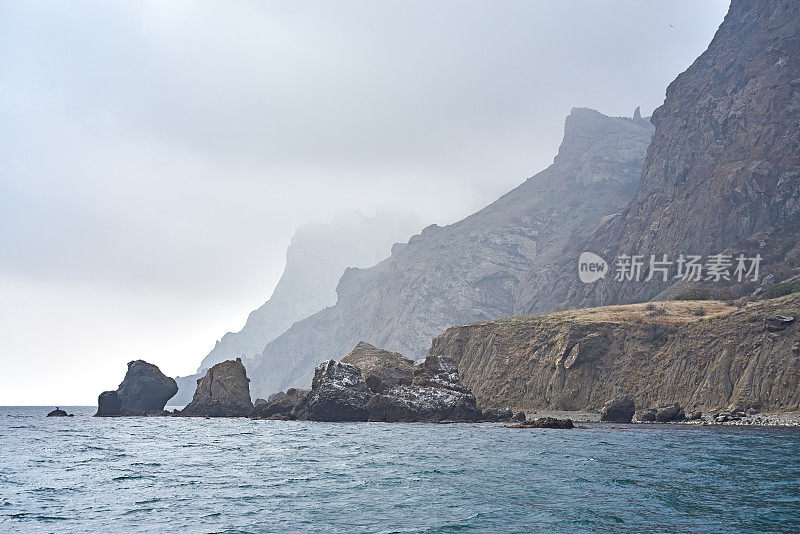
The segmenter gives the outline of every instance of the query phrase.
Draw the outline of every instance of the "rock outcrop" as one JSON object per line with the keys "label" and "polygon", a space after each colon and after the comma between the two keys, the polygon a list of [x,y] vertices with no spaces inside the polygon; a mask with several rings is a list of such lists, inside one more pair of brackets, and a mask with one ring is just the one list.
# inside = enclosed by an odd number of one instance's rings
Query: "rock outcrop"
{"label": "rock outcrop", "polygon": [[359,342],[357,346],[343,359],[341,363],[352,364],[359,368],[363,377],[372,392],[381,393],[388,389],[402,385],[410,385],[414,377],[414,362],[404,357],[400,354],[377,348],[365,342]]}
{"label": "rock outcrop", "polygon": [[[310,391],[290,389],[284,394],[272,396],[266,405],[258,406],[252,413],[252,417],[262,419],[299,419],[321,421],[367,421],[404,422],[421,421],[433,422],[456,421],[509,421],[514,414],[508,409],[479,410],[471,392],[460,383],[457,370],[452,361],[446,358],[430,357],[415,364],[398,354],[382,350],[365,343],[360,343],[348,356],[352,364],[330,360],[324,362],[317,367]],[[376,389],[371,389],[363,373],[375,377],[377,372],[381,379],[372,381]],[[406,374],[411,364],[411,380]]]}
{"label": "rock outcrop", "polygon": [[543,417],[521,423],[518,427],[523,428],[541,428],[564,429],[570,429],[574,428],[574,422],[570,419],[562,419],[551,417]]}
{"label": "rock outcrop", "polygon": [[479,405],[505,407],[521,410],[598,408],[608,399],[627,393],[642,409],[676,403],[688,410],[709,413],[722,409],[738,399],[747,399],[764,410],[800,410],[800,326],[795,321],[779,332],[767,331],[763,325],[764,318],[779,314],[796,316],[800,310],[800,293],[775,299],[755,301],[739,306],[716,301],[676,301],[593,308],[538,315],[521,316],[451,328],[434,340],[429,357],[449,358],[457,364],[461,381],[474,393]]}
{"label": "rock outcrop", "polygon": [[197,382],[197,388],[191,403],[175,415],[185,416],[220,417],[241,417],[250,415],[253,409],[249,389],[249,380],[244,366],[240,358],[217,363],[209,369],[205,376]]}
{"label": "rock outcrop", "polygon": [[177,393],[178,387],[175,380],[163,374],[158,367],[142,360],[129,361],[126,375],[117,390],[102,392],[98,398],[98,410],[95,416],[124,416],[163,415],[166,402]]}
{"label": "rock outcrop", "polygon": [[290,387],[309,384],[316,364],[331,354],[343,354],[361,340],[416,359],[425,355],[432,338],[451,325],[503,317],[527,311],[531,306],[531,284],[539,275],[540,268],[563,255],[563,248],[573,234],[582,234],[594,227],[601,218],[624,208],[634,192],[653,127],[647,120],[605,116],[595,111],[576,107],[566,119],[564,139],[553,164],[495,202],[467,218],[446,227],[431,225],[404,244],[395,246],[390,257],[371,269],[347,269],[339,282],[337,304],[297,323],[265,347],[264,354],[248,365],[255,392],[262,395]]}
{"label": "rock outcrop", "polygon": [[630,423],[635,413],[635,405],[633,399],[628,395],[620,395],[605,403],[600,412],[600,418],[601,422]]}
{"label": "rock outcrop", "polygon": [[48,413],[46,417],[72,417],[73,415],[74,414],[69,414],[65,411],[61,409],[57,406],[55,409]]}

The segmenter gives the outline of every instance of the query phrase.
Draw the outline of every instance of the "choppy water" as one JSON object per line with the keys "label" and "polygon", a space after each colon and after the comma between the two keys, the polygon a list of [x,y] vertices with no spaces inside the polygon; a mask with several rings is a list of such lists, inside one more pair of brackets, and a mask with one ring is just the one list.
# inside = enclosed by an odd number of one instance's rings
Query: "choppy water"
{"label": "choppy water", "polygon": [[93,408],[72,408],[74,418],[44,418],[49,408],[0,408],[0,532],[255,532],[320,530],[336,532],[567,531],[800,531],[800,432],[792,429],[694,428],[679,426],[629,426],[625,431],[595,424],[584,430],[516,430],[483,425],[451,425],[359,423],[355,424],[166,418],[90,418]]}

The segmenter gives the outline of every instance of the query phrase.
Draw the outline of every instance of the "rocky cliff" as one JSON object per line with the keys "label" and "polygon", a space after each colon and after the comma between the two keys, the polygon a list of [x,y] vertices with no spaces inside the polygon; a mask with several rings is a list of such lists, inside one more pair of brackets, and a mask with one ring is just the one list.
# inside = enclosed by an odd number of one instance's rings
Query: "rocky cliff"
{"label": "rocky cliff", "polygon": [[431,225],[402,245],[395,246],[390,257],[371,269],[347,269],[339,282],[337,303],[296,324],[266,346],[262,356],[248,364],[255,392],[262,396],[287,387],[308,385],[318,361],[343,355],[360,340],[414,357],[424,356],[432,338],[451,325],[512,315],[530,307],[529,296],[521,290],[523,282],[560,256],[570,237],[593,228],[602,217],[624,208],[634,191],[652,129],[648,120],[605,116],[593,110],[575,108],[566,121],[564,139],[553,164],[495,202],[466,219],[446,227]]}
{"label": "rocky cliff", "polygon": [[[532,305],[528,312],[648,300],[674,283],[655,277],[650,281],[616,283],[610,277],[588,286],[576,282],[577,255],[583,250],[594,251],[609,261],[622,254],[667,255],[674,260],[681,254],[716,254],[733,248],[732,252],[742,251],[741,246],[759,253],[760,235],[790,224],[800,212],[800,4],[793,0],[732,0],[730,9],[707,50],[668,86],[664,104],[655,110],[651,119],[655,127],[636,194],[623,213],[606,219],[590,238],[572,243],[572,256],[547,268],[526,284]],[[750,237],[756,238],[754,248],[745,242]],[[793,239],[800,242],[800,234],[794,233]]]}
{"label": "rocky cliff", "polygon": [[640,409],[677,401],[681,406],[706,412],[725,407],[734,402],[747,403],[763,410],[800,410],[800,300],[800,293],[776,299],[751,302],[740,308],[717,301],[674,301],[583,309],[540,315],[521,316],[451,328],[434,340],[429,356],[452,359],[457,364],[462,382],[471,389],[481,407],[494,406],[525,410],[546,408],[569,409],[599,408],[604,402],[621,394],[629,394]]}
{"label": "rocky cliff", "polygon": [[101,393],[98,398],[98,410],[95,416],[129,416],[162,414],[167,401],[177,393],[178,387],[175,380],[163,374],[158,367],[142,360],[136,360],[128,363],[125,377],[116,390]]}
{"label": "rocky cliff", "polygon": [[253,408],[250,395],[249,382],[242,360],[238,358],[218,363],[211,367],[203,378],[197,381],[197,387],[192,400],[186,407],[174,415],[197,417],[237,417],[249,415]]}

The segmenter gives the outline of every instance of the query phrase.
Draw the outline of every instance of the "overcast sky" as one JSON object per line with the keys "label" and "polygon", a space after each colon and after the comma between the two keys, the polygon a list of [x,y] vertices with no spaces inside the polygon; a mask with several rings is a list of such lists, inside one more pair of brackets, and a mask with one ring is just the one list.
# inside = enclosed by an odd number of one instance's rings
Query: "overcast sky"
{"label": "overcast sky", "polygon": [[666,85],[704,50],[727,10],[727,1],[599,2],[469,1],[169,2],[31,2],[0,0],[0,404],[95,404],[98,392],[118,386],[129,360],[143,357],[171,375],[191,373],[224,331],[240,329],[248,312],[267,300],[282,271],[285,249],[295,227],[311,220],[328,220],[338,210],[359,208],[368,213],[381,206],[410,211],[429,223],[448,224],[483,206],[551,163],[562,136],[564,118],[574,106],[591,107],[609,115],[630,115],[638,104],[646,116],[663,101]]}

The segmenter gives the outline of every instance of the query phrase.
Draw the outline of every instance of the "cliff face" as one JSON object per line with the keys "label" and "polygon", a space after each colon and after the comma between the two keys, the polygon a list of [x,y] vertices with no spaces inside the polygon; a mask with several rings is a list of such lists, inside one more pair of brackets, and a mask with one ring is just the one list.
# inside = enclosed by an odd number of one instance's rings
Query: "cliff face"
{"label": "cliff face", "polygon": [[[462,382],[471,389],[481,407],[494,406],[528,410],[545,408],[572,409],[597,408],[616,395],[629,394],[640,408],[675,402],[685,407],[707,411],[725,407],[736,401],[750,402],[766,410],[800,409],[800,320],[800,294],[752,303],[740,309],[717,301],[677,301],[594,308],[531,316],[521,316],[451,328],[434,340],[429,356],[449,358],[456,362]],[[796,318],[791,322],[776,317]]]}
{"label": "cliff face", "polygon": [[664,104],[655,110],[652,119],[655,129],[637,191],[629,206],[620,215],[607,219],[587,241],[574,244],[573,257],[548,269],[545,275],[529,282],[533,311],[648,300],[671,285],[657,278],[647,283],[616,283],[608,278],[588,287],[576,281],[577,254],[582,250],[594,251],[609,261],[621,254],[666,255],[674,259],[680,254],[717,254],[749,237],[791,222],[800,212],[800,4],[792,0],[733,0],[729,11],[707,50],[668,86]]}
{"label": "cliff face", "polygon": [[566,121],[565,136],[554,164],[472,216],[447,227],[429,226],[405,245],[395,245],[390,257],[371,269],[347,269],[337,286],[338,303],[298,323],[266,346],[262,356],[248,365],[258,395],[308,383],[318,362],[331,357],[340,357],[361,340],[413,357],[423,356],[432,338],[451,325],[512,315],[530,307],[529,292],[522,291],[522,282],[558,257],[571,236],[593,227],[601,217],[624,208],[634,190],[653,128],[647,120],[607,117],[590,109],[574,109]]}
{"label": "cliff face", "polygon": [[286,330],[295,322],[336,302],[336,285],[346,267],[370,267],[387,257],[393,243],[406,240],[419,227],[413,218],[380,213],[374,217],[367,217],[358,212],[339,212],[331,223],[311,223],[298,228],[286,252],[286,267],[269,301],[251,313],[241,331],[235,333],[227,332],[201,363],[198,372],[203,372],[216,363],[239,357],[252,357],[260,354],[268,343]]}

